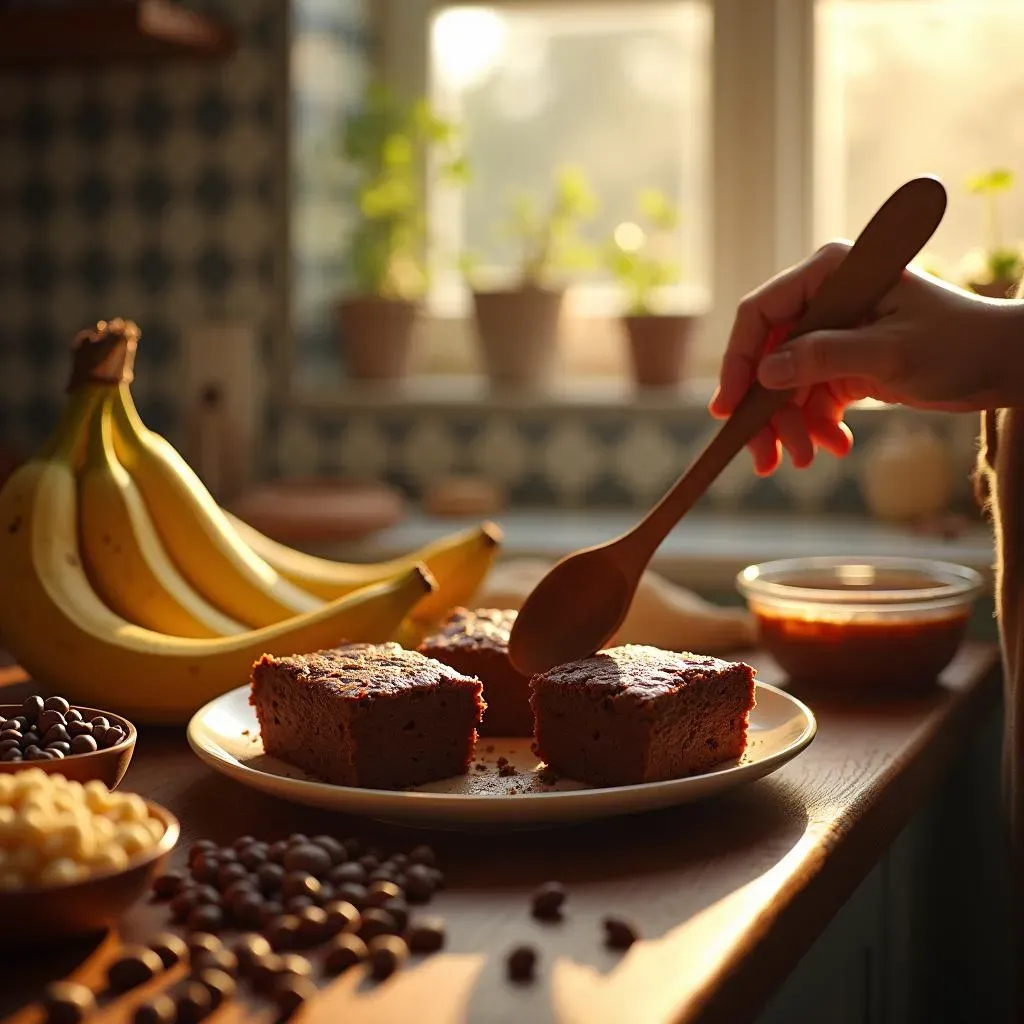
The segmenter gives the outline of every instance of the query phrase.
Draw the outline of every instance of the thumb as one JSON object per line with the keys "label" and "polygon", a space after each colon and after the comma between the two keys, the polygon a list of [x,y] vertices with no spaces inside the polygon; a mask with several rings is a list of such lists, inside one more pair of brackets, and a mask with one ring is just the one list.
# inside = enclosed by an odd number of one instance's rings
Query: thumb
{"label": "thumb", "polygon": [[761,361],[757,374],[759,382],[767,388],[803,388],[845,377],[860,377],[877,380],[884,378],[884,370],[889,360],[888,347],[871,327],[849,330],[812,332],[794,339]]}

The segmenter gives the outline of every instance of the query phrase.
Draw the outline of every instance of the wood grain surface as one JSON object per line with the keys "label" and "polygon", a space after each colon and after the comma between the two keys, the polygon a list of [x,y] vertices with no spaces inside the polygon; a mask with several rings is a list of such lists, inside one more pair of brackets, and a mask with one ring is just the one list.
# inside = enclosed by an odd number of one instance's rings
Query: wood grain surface
{"label": "wood grain surface", "polygon": [[[180,730],[144,730],[123,786],[161,803],[181,818],[183,835],[178,857],[199,837],[227,842],[244,832],[272,840],[294,832],[362,835],[405,848],[428,840],[437,850],[449,884],[429,906],[448,922],[446,951],[412,965],[383,984],[373,985],[354,971],[326,988],[296,1019],[311,1024],[346,1022],[445,1024],[464,1021],[581,1024],[688,1022],[741,1024],[752,1019],[949,767],[998,697],[997,651],[987,644],[965,646],[938,686],[912,698],[859,700],[802,689],[798,694],[818,715],[819,733],[809,749],[774,775],[717,800],[652,814],[548,831],[472,835],[394,829],[294,806],[253,792],[210,771],[192,755]],[[48,981],[74,974],[96,985],[121,942],[142,940],[168,921],[163,905],[139,904],[124,921],[121,933],[66,949],[7,956],[0,965],[0,1015],[22,1024],[42,1019],[32,1002]],[[536,885],[552,878],[565,882],[569,893],[563,921],[542,925],[529,915],[529,895]],[[643,936],[626,955],[610,952],[602,944],[601,918],[609,913],[627,916]],[[536,982],[515,986],[505,977],[505,955],[519,943],[534,944],[540,955]],[[274,1020],[267,1007],[237,1001],[207,1018],[216,1023]],[[32,690],[17,669],[0,670],[3,701]],[[127,1021],[141,994],[105,1007],[96,1022]],[[764,681],[780,683],[779,674],[766,656],[749,654]]]}

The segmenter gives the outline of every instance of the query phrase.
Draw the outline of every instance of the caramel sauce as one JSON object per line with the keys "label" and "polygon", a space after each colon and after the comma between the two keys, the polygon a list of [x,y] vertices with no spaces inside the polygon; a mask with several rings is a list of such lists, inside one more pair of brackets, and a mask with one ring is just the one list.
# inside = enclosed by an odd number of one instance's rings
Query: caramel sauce
{"label": "caramel sauce", "polygon": [[902,620],[892,617],[847,622],[786,616],[757,610],[755,614],[762,647],[775,658],[791,679],[815,684],[877,688],[918,688],[933,682],[956,654],[967,628],[970,613],[964,609],[952,615]]}

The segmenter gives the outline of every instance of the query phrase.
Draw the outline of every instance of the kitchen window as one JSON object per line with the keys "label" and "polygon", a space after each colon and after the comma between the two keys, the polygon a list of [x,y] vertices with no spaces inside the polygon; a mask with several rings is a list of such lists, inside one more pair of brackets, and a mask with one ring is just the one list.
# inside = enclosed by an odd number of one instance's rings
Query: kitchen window
{"label": "kitchen window", "polygon": [[[441,110],[463,122],[475,176],[467,189],[435,191],[429,209],[434,272],[417,369],[432,373],[466,373],[477,369],[468,298],[456,261],[471,249],[483,267],[497,274],[510,269],[511,250],[497,232],[514,185],[542,197],[560,163],[582,167],[601,204],[588,236],[595,241],[633,231],[636,193],[645,186],[661,189],[679,206],[682,222],[671,240],[682,277],[663,294],[669,308],[705,312],[690,369],[696,376],[713,376],[737,300],[744,292],[832,236],[854,234],[887,194],[910,175],[934,172],[945,181],[952,197],[947,217],[925,258],[931,267],[953,274],[971,250],[990,241],[983,202],[965,191],[967,176],[994,167],[1018,168],[1024,151],[1024,68],[1019,59],[1019,40],[1024,37],[1024,5],[1016,0],[498,0],[488,4],[417,0],[381,0],[373,5],[380,71],[391,85],[409,95],[428,95]],[[616,377],[625,371],[620,324],[621,291],[593,268],[574,271],[563,330],[564,369],[571,376]],[[1024,217],[1023,189],[1001,196],[1001,224],[1010,244]]]}

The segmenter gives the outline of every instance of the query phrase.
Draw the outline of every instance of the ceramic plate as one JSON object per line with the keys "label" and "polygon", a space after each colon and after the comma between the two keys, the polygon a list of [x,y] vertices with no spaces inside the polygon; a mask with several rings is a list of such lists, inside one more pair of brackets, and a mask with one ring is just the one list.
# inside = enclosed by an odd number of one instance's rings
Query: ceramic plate
{"label": "ceramic plate", "polygon": [[301,804],[403,824],[457,829],[545,827],[664,808],[712,796],[768,775],[806,748],[816,733],[816,722],[809,708],[790,695],[768,684],[756,683],[756,707],[750,715],[748,748],[740,760],[699,775],[671,781],[607,788],[593,788],[565,779],[546,784],[528,738],[481,738],[470,773],[408,790],[390,791],[336,786],[320,782],[264,753],[254,710],[248,703],[249,687],[242,687],[215,699],[197,712],[189,723],[188,738],[194,752],[214,769],[257,790]]}

